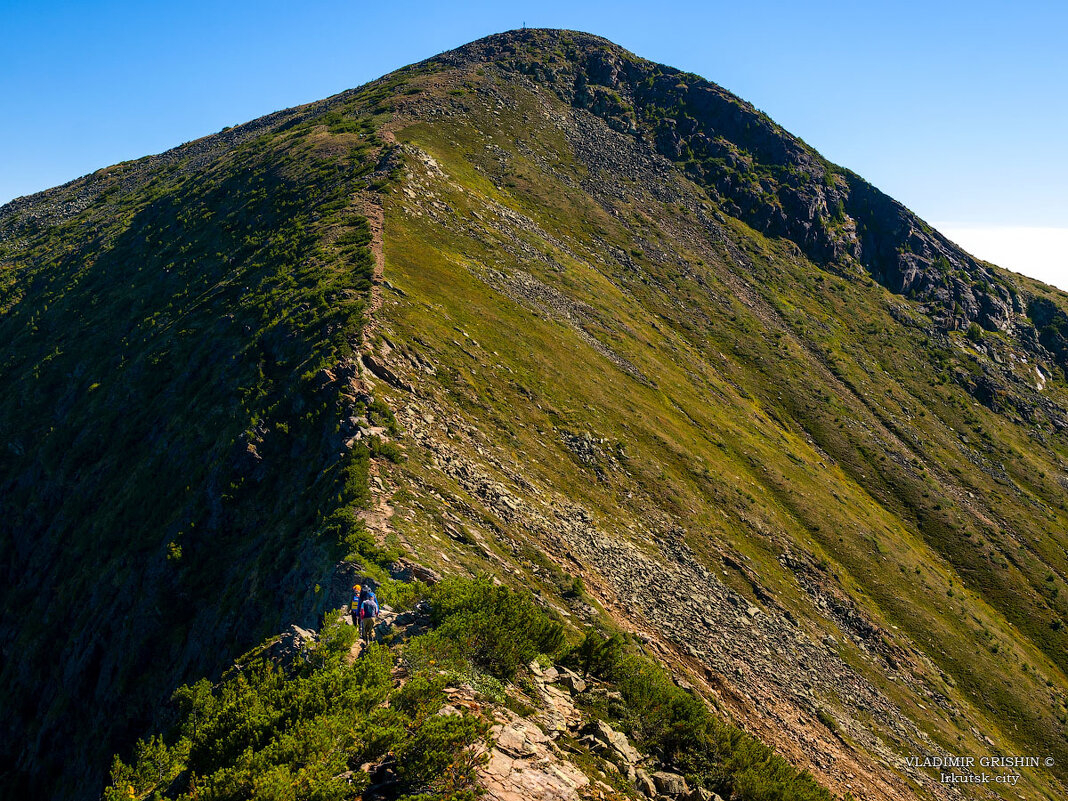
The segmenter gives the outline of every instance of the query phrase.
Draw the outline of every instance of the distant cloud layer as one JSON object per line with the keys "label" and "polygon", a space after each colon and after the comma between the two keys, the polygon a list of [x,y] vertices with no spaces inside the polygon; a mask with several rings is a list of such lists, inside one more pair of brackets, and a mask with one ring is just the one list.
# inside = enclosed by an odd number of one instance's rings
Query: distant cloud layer
{"label": "distant cloud layer", "polygon": [[976,257],[993,263],[1004,268],[1025,274],[1068,291],[1068,228],[1036,227],[1013,227],[979,226],[956,223],[934,224],[942,233]]}

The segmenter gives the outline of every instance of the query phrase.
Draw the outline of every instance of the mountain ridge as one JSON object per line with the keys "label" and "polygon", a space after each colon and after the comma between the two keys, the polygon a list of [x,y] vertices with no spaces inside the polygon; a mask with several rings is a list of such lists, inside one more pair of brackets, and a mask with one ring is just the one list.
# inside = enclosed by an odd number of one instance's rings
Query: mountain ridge
{"label": "mountain ridge", "polygon": [[[657,150],[727,201],[731,210],[763,233],[793,239],[809,257],[834,262],[848,256],[896,294],[910,294],[944,307],[940,322],[949,329],[964,329],[973,321],[990,330],[1000,330],[1031,311],[980,262],[859,176],[830,162],[745,101],[700,76],[647,62],[601,36],[560,29],[524,29],[488,36],[396,71],[397,75],[446,66],[458,67],[488,60],[537,77],[568,102],[591,109],[617,127],[636,133],[632,118],[654,99],[670,103],[688,131],[702,124],[724,131],[726,141],[694,140],[679,131],[680,120],[662,115],[653,134]],[[250,122],[193,140],[163,153],[122,163],[114,168],[153,169],[197,151],[232,146],[262,130],[287,124],[343,102],[358,90],[347,90],[324,100],[274,112]],[[519,46],[541,47],[541,55],[564,56],[561,48],[578,47],[587,59],[571,74],[556,74],[549,63],[523,61]],[[758,186],[770,168],[802,172],[803,184],[788,186],[769,202],[766,188]],[[48,194],[91,182],[101,170],[50,190],[10,201],[11,213]],[[1059,334],[1043,343],[1063,361],[1068,353]],[[1051,314],[1040,304],[1033,310],[1036,321],[1048,326]],[[743,135],[753,151],[740,153],[729,140]],[[603,93],[625,87],[627,98],[622,102]],[[693,81],[695,99],[688,99],[684,78]],[[710,177],[711,170],[727,165],[727,176]],[[635,91],[638,82],[652,84],[644,94]],[[650,65],[654,73],[633,71],[642,63]],[[844,214],[848,223],[844,230],[833,230]],[[886,221],[861,220],[879,213]],[[964,278],[946,274],[960,270]],[[746,181],[759,184],[752,192]]]}
{"label": "mountain ridge", "polygon": [[[249,589],[227,577],[227,599],[212,598],[193,568],[175,582],[248,645],[286,622],[291,602],[255,609],[279,585],[321,611],[328,600],[308,590],[334,584],[335,558],[357,547],[345,528],[341,550],[325,541],[308,550],[308,530],[338,539],[325,484],[299,521],[278,506],[267,540],[233,523],[253,509],[241,494],[211,490],[235,480],[255,489],[249,499],[294,485],[319,486],[296,463],[302,442],[322,442],[319,465],[365,519],[367,503],[389,502],[400,511],[386,534],[438,570],[490,571],[528,581],[552,599],[562,592],[556,570],[581,574],[603,608],[693,677],[734,716],[842,794],[862,775],[879,798],[942,797],[943,788],[917,773],[897,774],[903,743],[985,748],[972,720],[1002,747],[1030,747],[1057,728],[1049,747],[1064,750],[1063,544],[1049,522],[1062,520],[1064,387],[1060,320],[1068,321],[1063,294],[976,262],[849,172],[833,166],[724,89],[671,69],[644,62],[606,40],[566,31],[524,30],[487,38],[321,101],[118,167],[0,208],[1,288],[10,345],[1,370],[20,394],[4,397],[4,409],[25,409],[36,375],[48,381],[35,403],[57,395],[52,427],[86,403],[97,413],[85,361],[32,338],[41,326],[53,335],[72,317],[41,265],[58,275],[104,258],[111,277],[73,292],[74,304],[116,286],[117,268],[143,258],[161,295],[139,295],[159,307],[210,263],[219,287],[263,268],[235,231],[256,240],[293,213],[310,236],[294,255],[281,249],[249,311],[266,302],[272,315],[233,330],[233,355],[249,372],[215,380],[247,400],[201,511],[152,531],[155,564],[139,584],[226,547],[242,571],[265,541],[301,553],[299,570],[260,560],[267,587]],[[0,431],[22,466],[2,479],[57,554],[29,458],[58,451],[27,438],[35,427]],[[357,460],[343,455],[360,433],[395,412],[407,461],[398,465],[378,443]],[[63,482],[48,488],[65,517],[93,458],[47,457]],[[327,322],[312,359],[290,355],[321,314],[350,297],[361,321]],[[239,206],[283,190],[302,200],[212,228],[212,209]],[[41,546],[13,527],[4,532],[10,587]],[[649,625],[627,619],[627,585],[651,593],[663,608]],[[190,331],[193,343],[227,332],[222,306]],[[4,621],[5,640],[18,636],[43,663],[43,635]],[[1062,778],[1029,774],[1026,792],[1048,798]],[[84,688],[99,684],[92,663],[71,663]],[[273,182],[269,193],[240,172],[250,164]],[[777,668],[768,643],[797,642]],[[996,715],[1012,714],[1019,732],[995,731]],[[365,328],[369,292],[379,292],[373,330]],[[383,248],[383,275],[372,275],[370,250]],[[159,647],[158,634],[133,633],[141,648]],[[304,403],[321,410],[294,434]],[[311,198],[313,187],[335,186],[329,202]],[[208,672],[212,657],[201,653],[187,667]],[[175,394],[197,373],[162,385]],[[244,597],[238,626],[226,606]],[[76,543],[92,542],[78,527],[65,529]],[[209,346],[188,362],[213,364]],[[1051,694],[1048,702],[1027,702],[1026,692]],[[190,408],[202,414],[211,404],[195,397]]]}

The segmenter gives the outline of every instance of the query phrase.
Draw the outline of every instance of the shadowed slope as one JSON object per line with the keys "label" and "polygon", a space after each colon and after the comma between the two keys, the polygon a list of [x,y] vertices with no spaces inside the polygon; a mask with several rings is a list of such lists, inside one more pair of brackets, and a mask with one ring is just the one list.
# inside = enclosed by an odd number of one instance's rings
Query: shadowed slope
{"label": "shadowed slope", "polygon": [[318,121],[258,135],[205,159],[202,147],[102,174],[4,208],[3,217],[0,432],[6,453],[0,485],[0,554],[3,567],[3,783],[15,793],[52,785],[61,796],[94,796],[110,753],[142,728],[180,678],[218,669],[238,650],[298,616],[316,618],[315,582],[325,585],[343,546],[323,524],[335,506],[364,495],[359,454],[341,450],[337,421],[352,400],[345,374],[336,370],[357,337],[371,270],[368,225],[351,206],[350,193],[367,184],[374,146],[368,125],[327,126]]}

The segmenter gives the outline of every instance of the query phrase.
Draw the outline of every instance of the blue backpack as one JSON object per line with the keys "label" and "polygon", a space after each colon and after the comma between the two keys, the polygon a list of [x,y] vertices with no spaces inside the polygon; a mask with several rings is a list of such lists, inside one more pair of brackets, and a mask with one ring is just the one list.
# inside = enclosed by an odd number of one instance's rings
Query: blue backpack
{"label": "blue backpack", "polygon": [[373,618],[377,616],[379,609],[375,595],[372,593],[363,601],[361,606],[362,618]]}

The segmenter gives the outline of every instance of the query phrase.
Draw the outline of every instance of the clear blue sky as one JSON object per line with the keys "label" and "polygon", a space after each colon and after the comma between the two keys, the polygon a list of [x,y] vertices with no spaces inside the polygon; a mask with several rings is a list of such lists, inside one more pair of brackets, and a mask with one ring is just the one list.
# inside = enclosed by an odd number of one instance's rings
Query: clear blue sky
{"label": "clear blue sky", "polygon": [[323,97],[481,36],[521,26],[574,28],[600,34],[643,56],[709,77],[752,103],[835,162],[851,168],[931,221],[964,228],[1035,227],[1068,229],[1068,7],[1066,0],[882,2],[763,1],[739,2],[579,2],[484,3],[302,2],[173,2],[0,0],[0,202],[52,186],[115,162],[150,154],[269,112]]}

